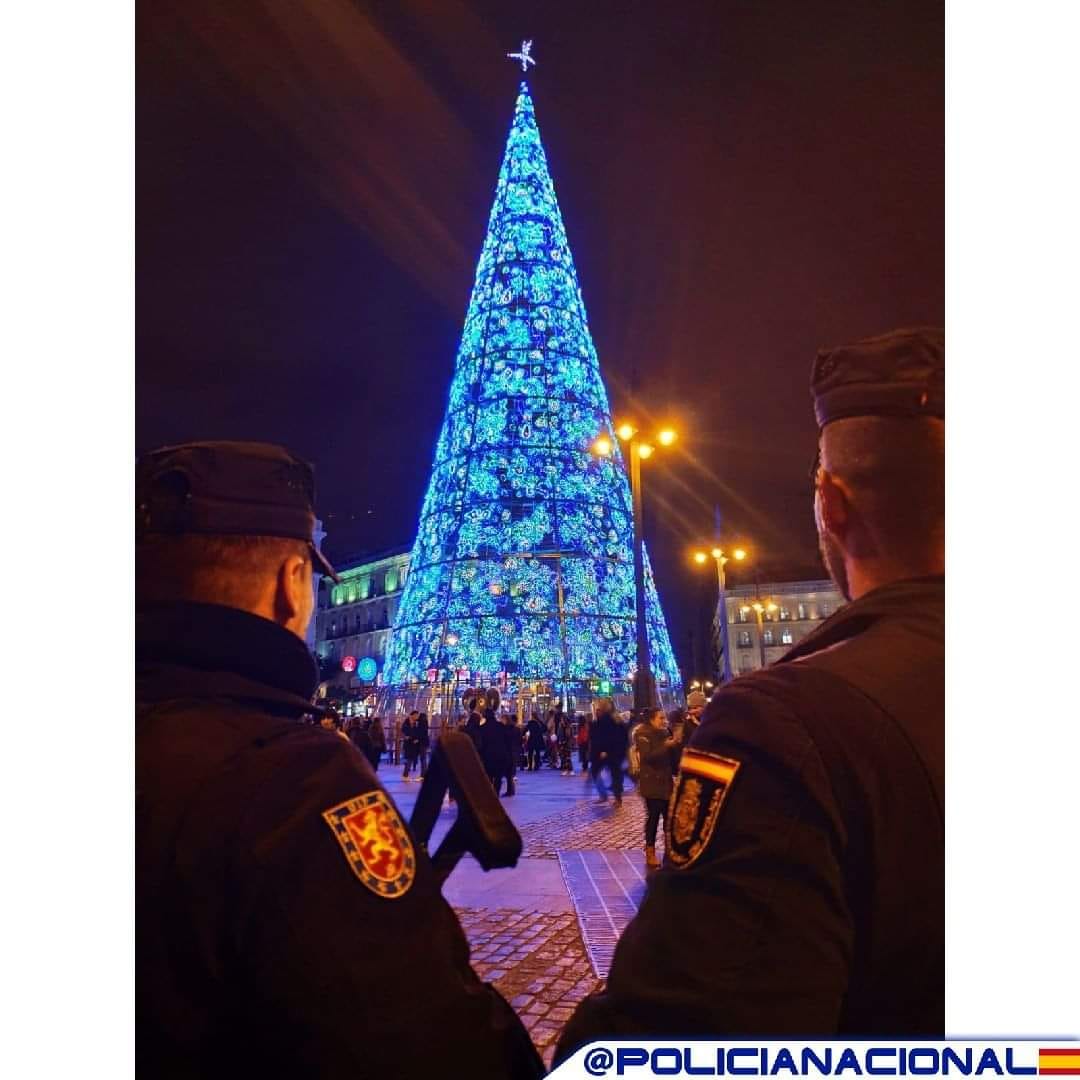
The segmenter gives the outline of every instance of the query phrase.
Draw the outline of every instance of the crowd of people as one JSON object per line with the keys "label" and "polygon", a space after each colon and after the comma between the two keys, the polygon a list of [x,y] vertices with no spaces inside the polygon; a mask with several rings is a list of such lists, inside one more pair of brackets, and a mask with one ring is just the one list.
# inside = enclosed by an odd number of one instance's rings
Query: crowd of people
{"label": "crowd of people", "polygon": [[[698,690],[688,696],[686,709],[647,708],[638,716],[629,711],[619,712],[612,697],[595,698],[589,716],[552,707],[544,714],[534,710],[527,723],[500,706],[502,701],[496,688],[468,694],[454,727],[471,738],[497,795],[514,797],[518,772],[537,772],[546,768],[568,777],[574,776],[574,752],[577,748],[580,773],[591,778],[600,804],[613,795],[615,806],[621,806],[627,777],[633,782],[646,807],[644,843],[648,869],[660,868],[655,841],[661,821],[667,826],[667,809],[683,745],[695,730],[707,698]],[[427,713],[414,709],[400,719],[356,716],[342,718],[330,709],[318,721],[323,728],[335,731],[354,745],[377,772],[384,753],[393,766],[403,765],[402,780],[420,782],[424,779],[434,736]]]}

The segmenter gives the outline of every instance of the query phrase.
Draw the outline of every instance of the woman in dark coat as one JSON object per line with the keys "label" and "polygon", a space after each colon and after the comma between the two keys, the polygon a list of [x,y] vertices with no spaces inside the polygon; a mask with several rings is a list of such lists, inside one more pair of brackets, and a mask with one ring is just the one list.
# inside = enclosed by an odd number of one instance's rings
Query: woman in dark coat
{"label": "woman in dark coat", "polygon": [[650,870],[661,866],[656,854],[656,838],[659,821],[663,816],[665,829],[667,822],[667,809],[673,786],[673,776],[678,756],[682,729],[677,729],[676,735],[670,735],[663,709],[655,708],[649,711],[646,721],[635,728],[634,741],[639,763],[637,787],[646,804],[645,838],[646,864]]}
{"label": "woman in dark coat", "polygon": [[480,712],[471,700],[468,704],[469,711],[467,721],[464,728],[465,734],[469,736],[479,754],[482,750],[480,732],[481,732],[482,718]]}
{"label": "woman in dark coat", "polygon": [[497,690],[493,688],[488,691],[485,708],[482,714],[479,733],[480,755],[486,772],[498,796],[503,777],[508,778],[508,794],[514,794],[510,775],[511,763],[508,743],[505,733],[504,725],[498,720],[498,708],[501,700]]}

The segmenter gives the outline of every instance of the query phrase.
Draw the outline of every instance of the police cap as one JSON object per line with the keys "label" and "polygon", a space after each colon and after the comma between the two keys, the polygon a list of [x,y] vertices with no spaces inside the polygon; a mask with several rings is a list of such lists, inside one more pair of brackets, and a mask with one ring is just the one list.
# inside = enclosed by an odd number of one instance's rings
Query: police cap
{"label": "police cap", "polygon": [[314,472],[311,465],[272,443],[221,441],[190,443],[157,449],[140,457],[136,467],[136,536],[152,533],[238,535],[292,538],[307,542],[315,569],[338,581],[335,571],[314,543]]}
{"label": "police cap", "polygon": [[819,429],[838,419],[867,416],[945,418],[944,355],[944,329],[925,327],[895,330],[850,344],[819,349],[812,370],[811,387]]}

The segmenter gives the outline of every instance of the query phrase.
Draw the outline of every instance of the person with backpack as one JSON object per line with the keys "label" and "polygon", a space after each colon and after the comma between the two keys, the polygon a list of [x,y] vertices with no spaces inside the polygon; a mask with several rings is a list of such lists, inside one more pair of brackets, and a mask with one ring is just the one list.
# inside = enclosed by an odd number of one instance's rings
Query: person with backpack
{"label": "person with backpack", "polygon": [[661,708],[646,709],[646,719],[634,729],[629,758],[630,773],[646,806],[645,839],[646,867],[652,871],[661,866],[656,854],[656,834],[661,817],[667,827],[667,809],[673,786],[673,778],[681,742],[681,729],[676,729],[675,735],[669,734],[667,720]]}

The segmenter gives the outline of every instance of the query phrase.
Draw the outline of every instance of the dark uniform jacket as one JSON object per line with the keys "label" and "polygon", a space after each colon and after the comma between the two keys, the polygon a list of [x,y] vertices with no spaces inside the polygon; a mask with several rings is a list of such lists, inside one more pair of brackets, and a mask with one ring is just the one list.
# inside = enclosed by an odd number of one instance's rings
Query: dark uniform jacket
{"label": "dark uniform jacket", "polygon": [[[137,1073],[142,1077],[422,1077],[437,1072],[490,1077],[542,1075],[542,1067],[522,1026],[505,1001],[470,970],[466,940],[454,914],[441,897],[430,867],[361,754],[334,733],[301,723],[317,680],[317,668],[302,641],[273,623],[235,609],[210,605],[182,605],[140,615],[137,622],[136,752],[137,960]],[[357,799],[364,823],[377,825],[363,844],[343,815]]]}
{"label": "dark uniform jacket", "polygon": [[942,1035],[944,1028],[944,578],[903,581],[876,589],[838,612],[769,669],[742,676],[716,694],[683,757],[669,817],[667,859],[617,948],[606,992],[582,1003],[562,1036],[557,1059],[593,1038],[630,1034],[725,1036]]}

